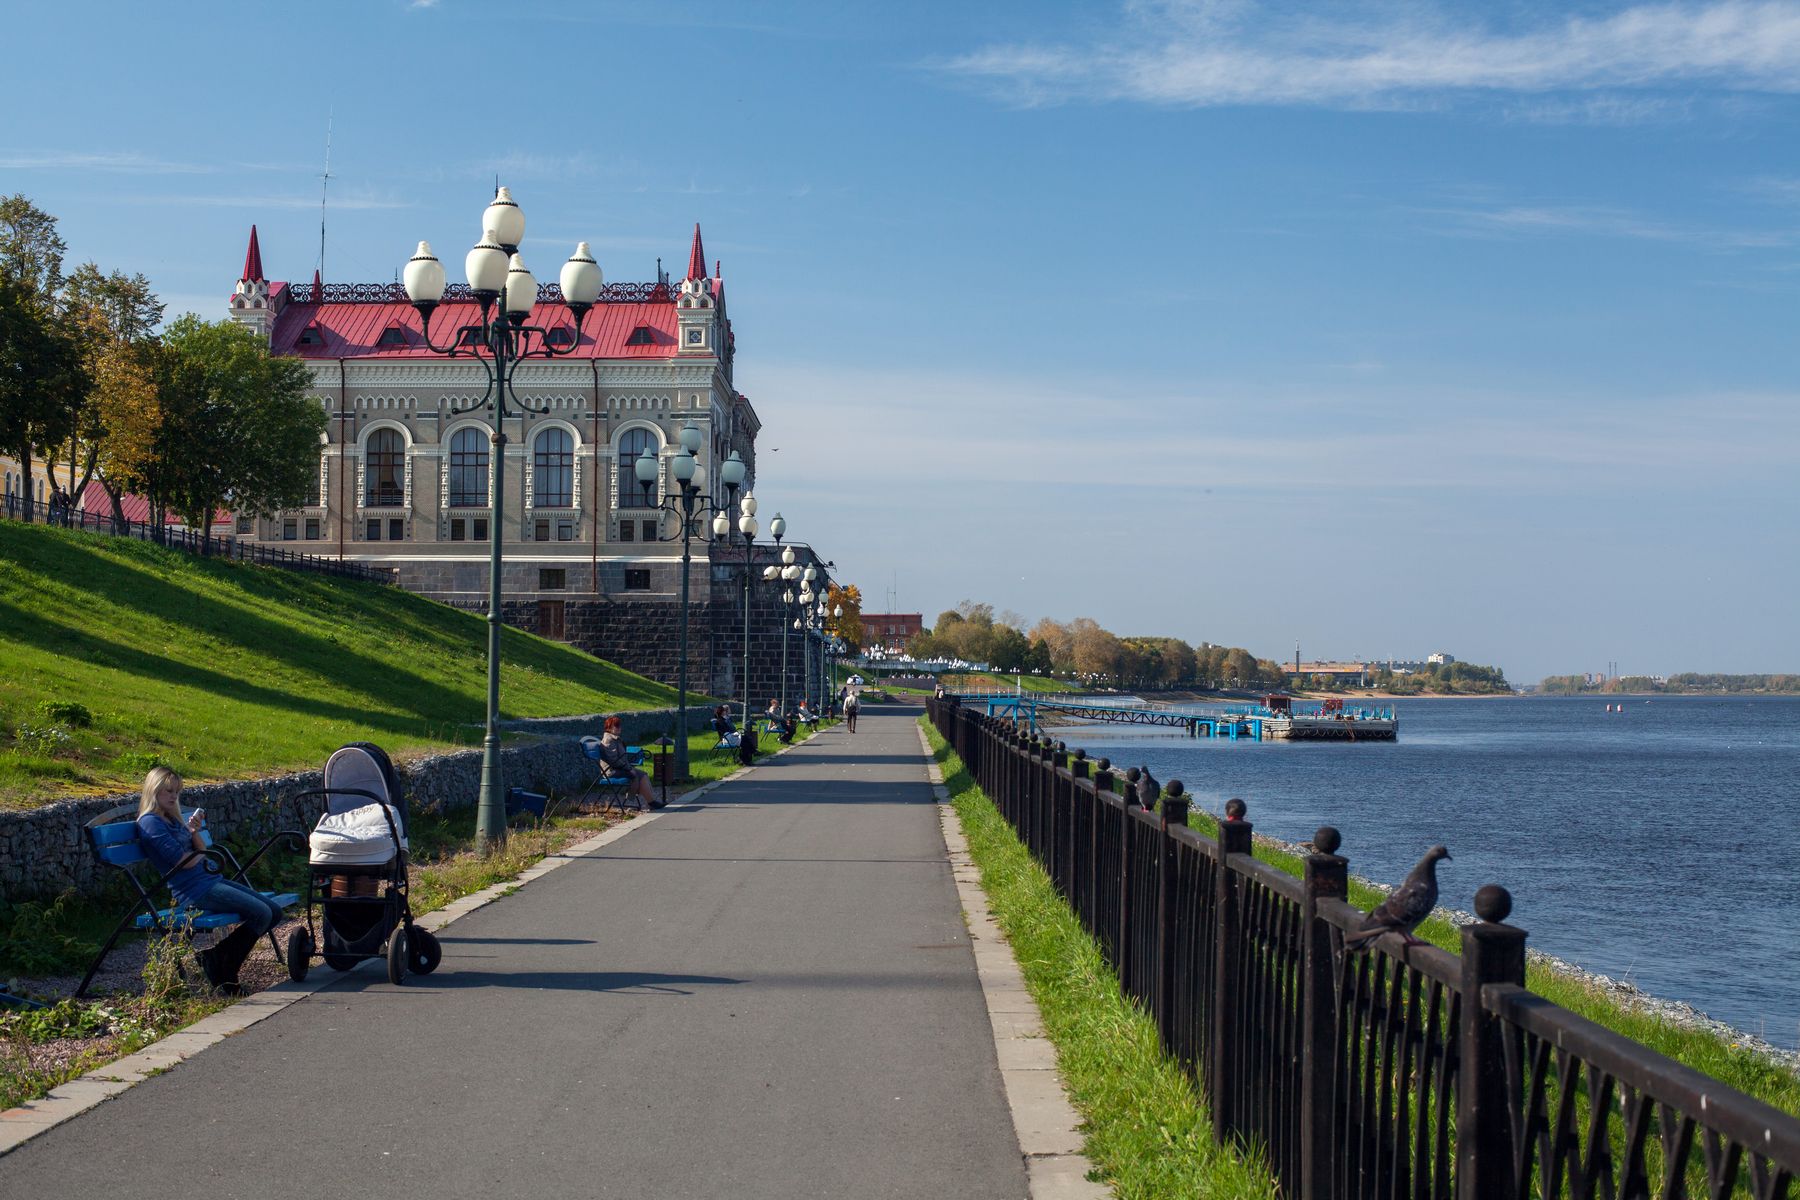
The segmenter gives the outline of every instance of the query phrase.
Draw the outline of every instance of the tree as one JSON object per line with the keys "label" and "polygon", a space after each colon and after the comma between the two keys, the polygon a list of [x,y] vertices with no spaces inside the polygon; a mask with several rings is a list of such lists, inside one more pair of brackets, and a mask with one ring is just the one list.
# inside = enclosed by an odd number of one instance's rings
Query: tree
{"label": "tree", "polygon": [[191,314],[179,318],[165,332],[158,377],[161,420],[154,452],[155,493],[208,537],[215,511],[227,503],[241,511],[262,515],[301,504],[316,470],[318,446],[325,427],[324,412],[306,396],[312,379],[305,365],[296,359],[271,356],[258,335],[232,321],[206,322]]}
{"label": "tree", "polygon": [[67,247],[57,230],[56,218],[38,208],[23,193],[0,198],[0,276],[20,285],[27,293],[47,305],[54,299],[62,283],[61,263]]}
{"label": "tree", "polygon": [[[69,473],[75,496],[82,495],[104,458],[109,435],[143,438],[146,394],[154,391],[149,351],[154,329],[165,311],[144,275],[104,274],[92,262],[82,264],[67,280],[62,293],[63,309],[81,332],[85,368],[93,386],[78,402],[71,415],[68,448]],[[119,517],[119,488],[102,469],[101,480],[113,502],[115,520]],[[78,458],[85,449],[85,462],[78,467]]]}
{"label": "tree", "polygon": [[[77,398],[88,389],[79,346],[66,321],[14,274],[0,274],[0,446],[19,461],[25,479],[29,482],[34,452],[49,453],[65,439]],[[24,513],[29,520],[32,511],[28,502]]]}
{"label": "tree", "polygon": [[[861,616],[862,595],[859,588],[853,584],[841,585],[829,584],[827,594],[828,607],[831,614],[827,617],[826,626],[827,632],[841,639],[849,646],[852,653],[860,651],[864,634]],[[840,607],[842,611],[841,616],[836,613]]]}

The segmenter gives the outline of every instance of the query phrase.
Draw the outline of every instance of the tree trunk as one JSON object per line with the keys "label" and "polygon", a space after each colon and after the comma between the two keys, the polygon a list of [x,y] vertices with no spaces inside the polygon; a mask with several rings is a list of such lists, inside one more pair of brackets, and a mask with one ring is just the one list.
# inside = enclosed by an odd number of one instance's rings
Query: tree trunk
{"label": "tree trunk", "polygon": [[33,508],[34,498],[32,483],[32,461],[30,440],[28,435],[20,449],[20,459],[23,475],[23,486],[24,490],[22,510],[22,519],[29,524],[34,518]]}
{"label": "tree trunk", "polygon": [[122,506],[122,495],[120,490],[102,475],[100,482],[103,489],[112,505],[112,517],[116,532],[123,533],[128,530],[128,523],[123,513]]}
{"label": "tree trunk", "polygon": [[210,530],[213,522],[214,509],[209,505],[202,521],[202,535],[201,552],[203,557],[209,557],[211,552]]}

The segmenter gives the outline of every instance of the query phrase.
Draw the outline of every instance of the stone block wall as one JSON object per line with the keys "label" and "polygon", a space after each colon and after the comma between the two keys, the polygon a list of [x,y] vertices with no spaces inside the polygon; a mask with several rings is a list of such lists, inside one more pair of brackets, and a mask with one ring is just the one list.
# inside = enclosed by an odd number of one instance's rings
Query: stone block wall
{"label": "stone block wall", "polygon": [[[47,898],[69,890],[89,895],[111,885],[118,873],[96,862],[83,831],[86,822],[114,807],[137,803],[138,796],[122,794],[61,802],[32,810],[0,812],[0,896],[6,899]],[[276,830],[310,831],[323,811],[323,799],[299,794],[322,786],[322,769],[247,781],[195,785],[184,788],[184,805],[203,807],[216,840],[251,849]],[[586,783],[593,771],[574,736],[599,728],[599,716],[551,722],[514,722],[544,739],[502,749],[506,785],[541,792],[574,792]],[[396,764],[411,812],[451,811],[475,806],[479,796],[481,751],[474,749],[427,756]],[[629,713],[626,740],[653,738],[667,728],[672,709]],[[689,720],[703,728],[710,713],[696,709]]]}

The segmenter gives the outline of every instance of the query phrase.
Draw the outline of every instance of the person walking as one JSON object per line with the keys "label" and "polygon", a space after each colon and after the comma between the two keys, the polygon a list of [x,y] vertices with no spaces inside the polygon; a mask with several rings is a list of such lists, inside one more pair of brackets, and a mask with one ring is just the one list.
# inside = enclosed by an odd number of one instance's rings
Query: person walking
{"label": "person walking", "polygon": [[851,691],[846,694],[843,708],[846,724],[849,732],[854,734],[856,730],[856,725],[859,706],[859,698],[857,692]]}

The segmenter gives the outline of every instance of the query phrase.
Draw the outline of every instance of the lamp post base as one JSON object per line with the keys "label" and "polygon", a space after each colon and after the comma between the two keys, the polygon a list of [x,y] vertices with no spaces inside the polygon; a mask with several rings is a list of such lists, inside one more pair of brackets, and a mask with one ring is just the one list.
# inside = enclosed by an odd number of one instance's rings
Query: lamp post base
{"label": "lamp post base", "polygon": [[484,855],[500,848],[506,841],[506,831],[504,786],[500,763],[500,749],[498,733],[493,733],[484,738],[480,788],[476,818],[475,847],[477,852]]}

